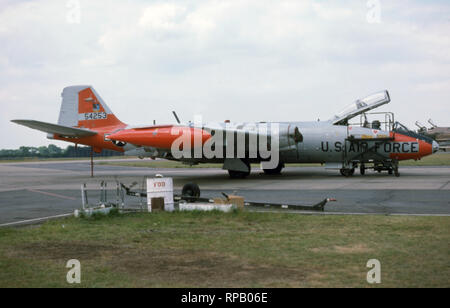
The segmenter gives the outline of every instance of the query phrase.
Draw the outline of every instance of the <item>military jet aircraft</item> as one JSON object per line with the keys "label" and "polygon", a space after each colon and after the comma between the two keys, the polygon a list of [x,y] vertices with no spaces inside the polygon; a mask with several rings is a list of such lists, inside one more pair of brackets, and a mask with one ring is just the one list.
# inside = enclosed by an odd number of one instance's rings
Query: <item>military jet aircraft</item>
{"label": "military jet aircraft", "polygon": [[450,150],[450,127],[440,127],[434,124],[432,120],[430,119],[429,118],[428,122],[431,126],[432,127],[428,128],[417,121],[415,124],[419,127],[418,133],[422,135],[426,136],[435,140],[438,142],[441,150],[446,151]]}
{"label": "military jet aircraft", "polygon": [[96,153],[105,148],[121,152],[126,155],[177,160],[187,164],[194,164],[215,162],[223,164],[223,169],[228,170],[230,178],[244,178],[250,175],[252,163],[261,163],[264,174],[279,174],[288,163],[320,163],[331,169],[338,169],[343,176],[352,176],[358,166],[362,175],[367,169],[371,168],[379,172],[386,171],[399,177],[398,161],[412,159],[418,160],[437,151],[439,144],[430,138],[414,132],[399,123],[392,123],[383,130],[379,121],[358,125],[350,124],[350,120],[371,110],[390,102],[389,92],[383,91],[358,100],[343,111],[328,121],[267,123],[263,122],[257,123],[214,123],[204,124],[197,122],[182,125],[176,116],[178,124],[154,125],[135,127],[123,123],[114,115],[92,86],[69,86],[62,91],[62,104],[58,124],[54,124],[31,120],[13,120],[12,122],[49,133],[47,138],[91,146]]}

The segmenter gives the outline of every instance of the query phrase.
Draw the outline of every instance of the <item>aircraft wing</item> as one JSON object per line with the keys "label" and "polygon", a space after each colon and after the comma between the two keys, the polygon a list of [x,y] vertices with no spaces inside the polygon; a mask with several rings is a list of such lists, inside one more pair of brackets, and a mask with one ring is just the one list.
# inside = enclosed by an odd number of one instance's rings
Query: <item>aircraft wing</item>
{"label": "aircraft wing", "polygon": [[97,132],[85,129],[77,128],[48,123],[39,121],[31,120],[12,120],[11,122],[44,132],[56,134],[67,137],[84,137],[93,136],[97,134]]}
{"label": "aircraft wing", "polygon": [[357,116],[361,114],[371,110],[377,108],[390,102],[390,98],[389,94],[387,90],[386,90],[371,95],[365,98],[359,99],[350,105],[330,120],[334,125],[347,125],[348,121]]}

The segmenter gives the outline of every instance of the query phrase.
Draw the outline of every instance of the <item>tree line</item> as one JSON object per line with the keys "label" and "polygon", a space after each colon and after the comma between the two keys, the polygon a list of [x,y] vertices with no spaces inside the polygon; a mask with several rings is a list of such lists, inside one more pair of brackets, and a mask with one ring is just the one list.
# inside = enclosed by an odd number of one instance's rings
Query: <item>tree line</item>
{"label": "tree line", "polygon": [[[52,144],[47,146],[35,147],[29,147],[23,146],[18,149],[4,149],[0,150],[0,159],[7,160],[7,159],[28,158],[67,158],[86,157],[90,157],[91,153],[91,148],[79,146],[77,147],[70,145],[65,149],[64,149]],[[123,153],[110,150],[104,150],[100,153],[94,153],[94,157],[122,156]]]}

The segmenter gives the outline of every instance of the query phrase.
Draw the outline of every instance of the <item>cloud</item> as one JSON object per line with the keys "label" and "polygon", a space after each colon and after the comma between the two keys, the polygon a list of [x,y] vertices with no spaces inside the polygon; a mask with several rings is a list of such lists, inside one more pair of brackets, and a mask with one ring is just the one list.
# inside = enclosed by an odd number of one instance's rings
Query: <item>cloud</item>
{"label": "cloud", "polygon": [[73,7],[66,1],[42,0],[37,1],[9,1],[0,3],[0,102],[2,109],[0,128],[0,147],[16,147],[23,144],[40,145],[46,142],[44,135],[19,128],[7,121],[14,118],[32,118],[52,122],[57,121],[62,87],[74,84],[92,84],[122,121],[139,124],[173,121],[169,112],[175,108],[184,120],[191,120],[195,113],[201,113],[207,121],[221,121],[225,118],[238,121],[278,120],[282,121],[326,119],[357,98],[381,89],[390,89],[393,102],[388,107],[397,113],[397,119],[410,125],[424,117],[433,117],[437,122],[447,124],[450,71],[449,3],[442,1],[381,1],[381,23],[367,23],[367,1],[280,1],[258,0],[223,1],[213,0],[158,1],[80,0],[80,23],[69,23],[68,17]]}
{"label": "cloud", "polygon": [[148,30],[148,31],[163,34],[179,33],[183,31],[183,25],[185,20],[186,14],[187,9],[183,6],[171,3],[160,3],[148,6],[144,11],[138,23],[139,26]]}

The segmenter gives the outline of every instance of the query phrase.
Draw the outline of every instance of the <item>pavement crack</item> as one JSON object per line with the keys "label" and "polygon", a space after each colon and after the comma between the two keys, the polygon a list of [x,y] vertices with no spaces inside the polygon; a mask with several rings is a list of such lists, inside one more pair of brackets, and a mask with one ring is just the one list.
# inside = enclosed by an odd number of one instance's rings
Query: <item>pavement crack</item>
{"label": "pavement crack", "polygon": [[443,190],[446,186],[450,184],[450,181],[448,181],[440,187],[439,188],[438,190]]}

